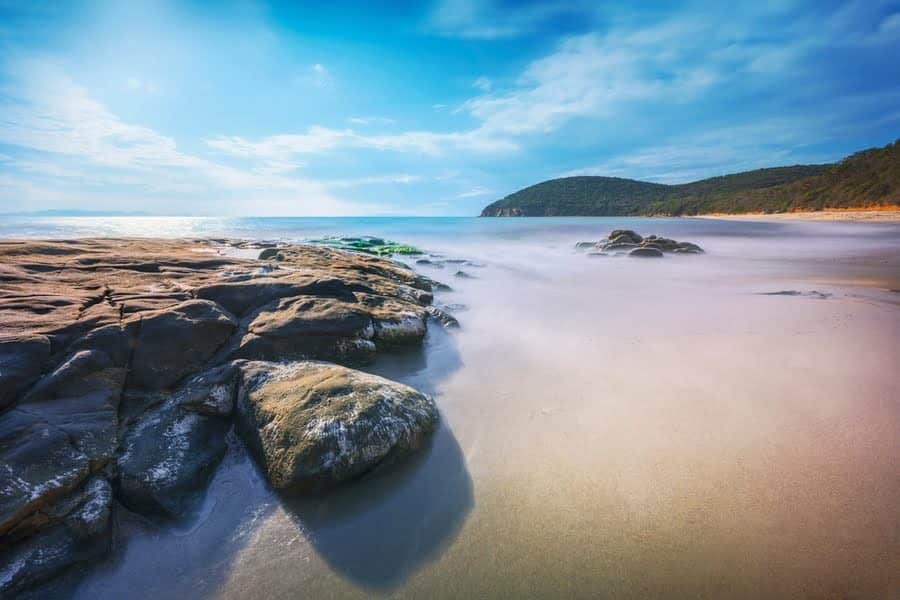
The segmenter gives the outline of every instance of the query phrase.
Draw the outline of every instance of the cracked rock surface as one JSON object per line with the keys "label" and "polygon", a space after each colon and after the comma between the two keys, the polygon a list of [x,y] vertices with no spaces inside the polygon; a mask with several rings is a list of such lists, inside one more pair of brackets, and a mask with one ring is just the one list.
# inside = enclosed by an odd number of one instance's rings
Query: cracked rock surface
{"label": "cracked rock surface", "polygon": [[118,504],[156,518],[177,518],[190,512],[225,452],[225,438],[234,423],[275,488],[316,492],[389,462],[419,447],[437,420],[433,400],[410,388],[348,368],[372,360],[377,353],[422,342],[430,317],[446,323],[431,306],[433,281],[385,258],[308,245],[266,245],[268,260],[230,258],[220,241],[139,239],[85,239],[49,241],[0,241],[0,595],[15,594],[49,578],[73,564],[98,557],[109,549],[111,514]]}

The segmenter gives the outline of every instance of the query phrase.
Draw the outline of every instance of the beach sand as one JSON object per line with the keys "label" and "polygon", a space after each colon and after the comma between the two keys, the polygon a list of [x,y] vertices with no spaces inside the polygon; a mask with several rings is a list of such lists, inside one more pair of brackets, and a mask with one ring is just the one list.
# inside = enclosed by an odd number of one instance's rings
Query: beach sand
{"label": "beach sand", "polygon": [[783,213],[756,213],[734,214],[718,214],[698,215],[703,218],[750,220],[775,221],[791,220],[796,221],[836,221],[859,222],[900,222],[900,206],[895,207],[883,207],[875,209],[829,209],[818,211],[802,211]]}
{"label": "beach sand", "polygon": [[462,597],[615,598],[888,598],[900,592],[900,481],[898,474],[900,415],[900,281],[900,237],[893,225],[811,223],[742,225],[697,221],[657,222],[659,228],[700,227],[690,239],[706,247],[708,254],[651,260],[588,256],[573,251],[574,235],[566,229],[514,239],[408,240],[449,256],[466,256],[487,266],[466,268],[472,278],[453,278],[454,268],[425,271],[452,284],[455,291],[437,294],[437,302],[455,305],[463,328],[451,334],[432,327],[423,352],[380,357],[371,370],[435,394],[443,421],[429,450],[403,467],[353,484],[337,495],[297,502],[274,497],[242,453],[234,450],[216,476],[200,516],[191,524],[164,531],[120,518],[129,539],[77,589],[76,598],[154,597],[161,594],[225,598],[457,598]]}

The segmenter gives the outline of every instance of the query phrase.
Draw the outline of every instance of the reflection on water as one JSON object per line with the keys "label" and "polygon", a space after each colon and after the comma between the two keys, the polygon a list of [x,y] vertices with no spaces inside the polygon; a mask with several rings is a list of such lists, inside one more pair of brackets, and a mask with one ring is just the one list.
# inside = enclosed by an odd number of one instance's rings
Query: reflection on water
{"label": "reflection on water", "polygon": [[[201,518],[177,530],[132,524],[122,548],[77,588],[78,598],[164,597],[223,598],[445,598],[524,597],[555,598],[887,598],[900,596],[900,435],[900,306],[900,229],[899,225],[723,222],[697,219],[540,219],[250,220],[198,224],[199,234],[294,239],[332,233],[381,235],[488,264],[475,279],[455,279],[449,269],[421,270],[455,287],[438,301],[466,305],[458,332],[430,331],[425,352],[381,357],[371,370],[413,384],[436,396],[443,423],[428,451],[407,463],[315,500],[285,500],[272,494],[241,452],[216,475]],[[625,257],[592,259],[573,251],[574,241],[599,238],[616,226],[698,242],[709,254],[639,261]],[[791,289],[798,295],[765,295]]]}

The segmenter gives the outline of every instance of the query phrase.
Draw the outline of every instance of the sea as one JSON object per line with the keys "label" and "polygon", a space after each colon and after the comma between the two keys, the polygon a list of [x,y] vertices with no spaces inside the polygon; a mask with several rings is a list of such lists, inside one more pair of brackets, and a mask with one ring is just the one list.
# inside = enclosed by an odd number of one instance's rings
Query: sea
{"label": "sea", "polygon": [[[85,600],[132,598],[887,598],[900,596],[900,376],[900,224],[704,218],[394,218],[0,217],[0,239],[150,236],[305,242],[331,237],[373,236],[419,247],[425,254],[466,262],[419,264],[415,255],[393,258],[451,287],[434,298],[461,322],[455,331],[431,324],[422,349],[380,356],[367,370],[413,385],[436,398],[442,421],[429,446],[408,462],[317,498],[284,498],[274,494],[235,438],[198,511],[180,522],[151,521],[117,509],[115,546],[109,557],[74,574],[52,593]],[[706,253],[650,259],[594,254],[574,247],[623,228],[698,243]]]}

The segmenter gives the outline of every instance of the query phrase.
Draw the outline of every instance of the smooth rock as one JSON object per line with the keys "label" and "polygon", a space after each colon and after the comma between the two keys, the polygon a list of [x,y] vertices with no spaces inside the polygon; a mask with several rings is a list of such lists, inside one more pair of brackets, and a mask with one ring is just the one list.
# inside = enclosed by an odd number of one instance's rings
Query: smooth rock
{"label": "smooth rock", "polygon": [[27,335],[0,338],[0,410],[9,405],[17,395],[21,393],[39,377],[50,356],[51,347],[49,339],[42,335]]}
{"label": "smooth rock", "polygon": [[102,477],[94,477],[77,492],[56,507],[53,523],[35,535],[12,545],[0,545],[0,597],[13,597],[29,587],[47,580],[68,567],[103,555],[109,550],[111,535],[110,518],[112,507],[112,491],[109,483]]}
{"label": "smooth rock", "polygon": [[234,318],[215,303],[208,300],[191,300],[160,311],[150,311],[131,318],[127,325],[136,330],[136,343],[129,375],[129,384],[146,389],[162,389],[171,387],[186,375],[196,371],[205,364],[228,339],[237,327]]}
{"label": "smooth rock", "polygon": [[628,255],[632,257],[663,257],[664,255],[662,251],[658,249],[654,248],[646,247],[640,247],[632,250]]}
{"label": "smooth rock", "polygon": [[237,406],[237,430],[259,463],[273,487],[278,490],[311,493],[322,491],[401,457],[421,447],[436,424],[438,415],[434,402],[427,396],[407,386],[365,373],[326,363],[304,362],[285,365],[251,362],[242,364],[243,378]]}
{"label": "smooth rock", "polygon": [[123,442],[124,451],[118,460],[119,483],[118,498],[132,510],[148,515],[159,514],[172,518],[181,517],[196,504],[214,470],[224,455],[226,448],[225,437],[230,425],[227,419],[206,415],[180,407],[176,402],[169,402],[136,422],[125,434]]}

